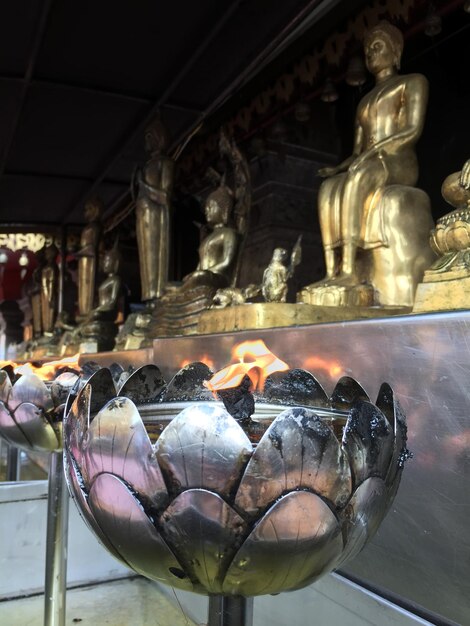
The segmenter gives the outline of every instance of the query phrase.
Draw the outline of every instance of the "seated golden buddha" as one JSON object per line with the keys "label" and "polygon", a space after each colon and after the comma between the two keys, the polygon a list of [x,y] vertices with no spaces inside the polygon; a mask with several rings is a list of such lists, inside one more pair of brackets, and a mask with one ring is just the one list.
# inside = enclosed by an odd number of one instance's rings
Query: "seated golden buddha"
{"label": "seated golden buddha", "polygon": [[[422,133],[428,96],[427,78],[419,74],[398,75],[403,45],[403,36],[399,30],[387,22],[381,22],[366,33],[364,47],[367,67],[375,78],[375,86],[359,103],[356,115],[354,147],[353,154],[336,167],[325,167],[318,174],[326,179],[321,186],[318,199],[319,218],[325,256],[326,276],[324,280],[310,286],[302,292],[300,298],[313,304],[351,304],[412,306],[416,286],[432,256],[426,237],[432,224],[428,196],[414,187],[418,177],[418,164],[414,146]],[[347,293],[356,289],[361,292],[359,300],[348,300]],[[361,251],[371,251],[369,256],[359,258]],[[346,295],[345,300],[335,299],[338,294]]]}
{"label": "seated golden buddha", "polygon": [[168,286],[164,296],[158,300],[152,313],[152,320],[146,333],[146,343],[150,342],[153,337],[191,334],[195,332],[200,314],[210,306],[217,290],[235,286],[242,238],[245,235],[251,201],[250,177],[248,163],[233,141],[221,131],[219,143],[220,156],[227,160],[233,184],[231,188],[225,181],[225,176],[219,176],[215,171],[219,181],[217,188],[208,195],[204,207],[208,233],[203,236],[199,248],[199,263],[193,272],[184,277],[180,285]]}
{"label": "seated golden buddha", "polygon": [[228,226],[229,216],[233,207],[233,200],[231,190],[222,183],[216,190],[209,194],[205,204],[205,215],[208,227],[213,230],[202,241],[199,248],[199,262],[196,270],[183,278],[182,290],[186,291],[203,286],[217,289],[230,285],[237,249],[239,236],[235,228]]}

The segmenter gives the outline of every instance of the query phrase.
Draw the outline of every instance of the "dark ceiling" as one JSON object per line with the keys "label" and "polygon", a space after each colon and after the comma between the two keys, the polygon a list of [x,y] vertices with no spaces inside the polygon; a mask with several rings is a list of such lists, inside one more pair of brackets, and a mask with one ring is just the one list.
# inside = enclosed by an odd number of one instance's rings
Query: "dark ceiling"
{"label": "dark ceiling", "polygon": [[294,36],[302,24],[337,4],[337,0],[290,0],[282,2],[266,0],[15,0],[0,3],[0,224],[69,224],[82,222],[83,203],[93,193],[101,195],[110,213],[126,194],[135,164],[143,161],[143,128],[158,108],[175,142],[259,70],[264,60],[272,60],[281,45]]}

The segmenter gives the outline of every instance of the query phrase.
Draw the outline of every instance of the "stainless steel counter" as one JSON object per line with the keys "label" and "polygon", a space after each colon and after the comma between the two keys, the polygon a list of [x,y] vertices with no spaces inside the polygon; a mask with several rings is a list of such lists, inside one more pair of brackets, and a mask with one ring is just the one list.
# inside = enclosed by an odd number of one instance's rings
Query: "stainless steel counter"
{"label": "stainless steel counter", "polygon": [[[407,414],[409,427],[409,448],[415,453],[404,472],[401,486],[393,507],[373,541],[344,571],[376,589],[381,588],[418,612],[422,609],[461,624],[470,624],[470,397],[468,390],[470,367],[470,312],[413,316],[231,334],[155,340],[154,359],[167,379],[183,364],[204,357],[218,369],[231,361],[231,348],[240,341],[250,338],[263,338],[270,349],[292,367],[303,367],[313,372],[329,393],[343,374],[354,375],[374,401],[383,380],[391,384]],[[113,360],[119,361],[119,353],[113,353]]]}

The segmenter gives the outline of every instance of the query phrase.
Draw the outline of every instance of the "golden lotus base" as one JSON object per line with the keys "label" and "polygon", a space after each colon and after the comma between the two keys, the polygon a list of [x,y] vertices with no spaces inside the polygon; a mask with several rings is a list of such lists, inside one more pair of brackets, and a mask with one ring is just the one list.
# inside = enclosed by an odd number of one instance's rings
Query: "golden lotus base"
{"label": "golden lotus base", "polygon": [[197,334],[206,334],[230,332],[246,330],[295,326],[340,321],[366,319],[409,313],[411,308],[393,307],[341,307],[315,306],[303,303],[292,304],[286,303],[250,303],[246,304],[219,309],[210,309],[201,314],[197,329]]}
{"label": "golden lotus base", "polygon": [[444,274],[439,274],[435,276],[425,274],[424,281],[418,285],[413,309],[413,313],[419,313],[437,311],[446,311],[464,309],[470,309],[470,275],[463,277],[459,277],[449,271],[447,276]]}
{"label": "golden lotus base", "polygon": [[298,293],[297,301],[309,304],[324,307],[371,307],[374,303],[374,289],[369,285],[360,284],[352,287],[340,286],[331,284],[319,285],[315,284],[307,286]]}

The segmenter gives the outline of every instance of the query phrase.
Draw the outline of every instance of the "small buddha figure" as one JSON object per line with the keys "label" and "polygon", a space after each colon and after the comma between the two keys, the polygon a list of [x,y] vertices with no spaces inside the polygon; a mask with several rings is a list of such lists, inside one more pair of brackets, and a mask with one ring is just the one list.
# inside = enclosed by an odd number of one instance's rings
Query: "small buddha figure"
{"label": "small buddha figure", "polygon": [[301,237],[300,235],[293,249],[290,262],[288,252],[285,248],[276,248],[273,253],[272,259],[263,274],[262,289],[262,294],[266,302],[286,302],[287,298],[288,285],[288,281],[292,276],[296,266],[301,262]]}
{"label": "small buddha figure", "polygon": [[56,263],[56,259],[59,252],[55,245],[51,244],[45,248],[45,264],[41,272],[41,305],[42,325],[43,333],[52,336],[57,314],[59,283],[59,271]]}
{"label": "small buddha figure", "polygon": [[[418,177],[418,167],[415,145],[423,130],[428,97],[428,82],[421,74],[398,75],[403,47],[403,36],[399,30],[387,22],[381,22],[365,33],[364,48],[367,68],[375,76],[375,87],[363,97],[357,108],[353,154],[336,167],[326,167],[317,172],[325,179],[320,188],[318,200],[319,219],[325,255],[326,275],[324,280],[310,286],[310,290],[320,287],[351,288],[366,282],[371,283],[369,292],[379,292],[381,304],[412,304],[415,287],[425,269],[417,258],[429,260],[429,251],[412,253],[411,248],[422,243],[421,233],[415,237],[416,242],[406,242],[406,231],[413,227],[411,218],[399,216],[402,208],[408,206],[416,215],[414,228],[423,234],[430,223],[429,200],[424,192],[414,188]],[[359,250],[375,250],[381,247],[389,249],[388,259],[374,258],[364,275],[359,269],[357,255]],[[406,274],[406,284],[402,294],[397,284],[392,290],[393,272],[397,275]],[[403,245],[411,250],[406,252],[408,267],[404,267],[400,256]],[[388,218],[390,226],[383,227]],[[391,241],[395,236],[400,242]]]}
{"label": "small buddha figure", "polygon": [[79,259],[78,266],[78,301],[79,317],[83,317],[89,314],[94,304],[97,268],[98,264],[99,247],[102,229],[101,218],[104,208],[103,202],[99,198],[95,197],[86,203],[84,212],[87,224],[82,231],[80,241],[80,249],[77,255]]}
{"label": "small buddha figure", "polygon": [[170,235],[170,201],[173,183],[174,165],[174,160],[165,154],[168,147],[168,134],[158,116],[145,131],[145,148],[149,158],[145,165],[137,174],[136,181],[138,188],[136,199],[136,230],[139,254],[139,258],[142,292],[142,300],[151,306],[155,300],[163,295],[168,279]]}

